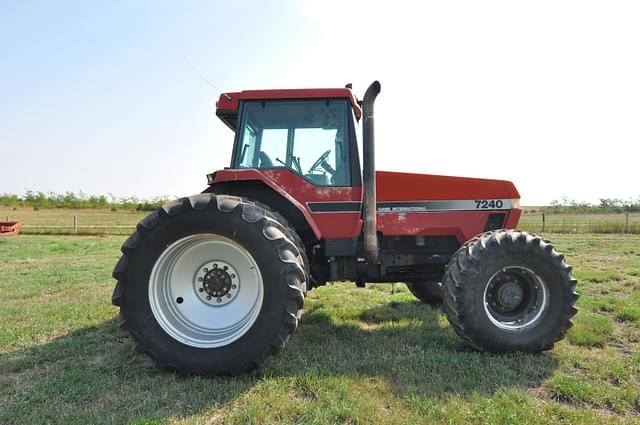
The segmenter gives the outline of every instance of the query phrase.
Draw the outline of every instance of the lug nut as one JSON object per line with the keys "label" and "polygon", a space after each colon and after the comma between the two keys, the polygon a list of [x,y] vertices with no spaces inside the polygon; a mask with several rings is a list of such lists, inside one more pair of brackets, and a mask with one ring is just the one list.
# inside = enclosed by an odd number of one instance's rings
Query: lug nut
{"label": "lug nut", "polygon": [[203,272],[207,273],[208,272],[208,268],[204,267],[206,268],[203,268]]}
{"label": "lug nut", "polygon": [[236,275],[235,274],[231,274],[230,276],[232,279],[236,278]]}
{"label": "lug nut", "polygon": [[238,287],[235,285],[236,284],[232,285],[231,286],[232,289],[236,289]]}
{"label": "lug nut", "polygon": [[208,299],[206,300],[211,300],[212,297],[210,296],[205,297]]}
{"label": "lug nut", "polygon": [[227,298],[231,298],[231,294],[228,293],[226,296]]}
{"label": "lug nut", "polygon": [[215,300],[219,303],[223,301],[222,300],[221,298],[217,298],[217,300]]}
{"label": "lug nut", "polygon": [[203,280],[203,278],[202,277],[198,277],[197,281],[198,280],[200,282],[204,281]]}
{"label": "lug nut", "polygon": [[205,289],[201,287],[197,289],[200,291],[198,292],[203,292],[204,290]]}
{"label": "lug nut", "polygon": [[217,269],[218,267],[218,266],[215,262],[213,265],[213,269]]}

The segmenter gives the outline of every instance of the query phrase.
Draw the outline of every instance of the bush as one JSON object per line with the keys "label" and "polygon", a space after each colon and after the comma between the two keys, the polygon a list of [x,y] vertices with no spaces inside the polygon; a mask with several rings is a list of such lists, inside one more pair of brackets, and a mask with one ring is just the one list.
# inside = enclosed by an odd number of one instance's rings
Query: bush
{"label": "bush", "polygon": [[629,198],[628,200],[605,198],[600,198],[600,204],[593,204],[577,201],[565,196],[558,200],[551,201],[550,205],[542,208],[542,212],[555,213],[612,213],[635,212],[640,211],[640,197],[635,199]]}
{"label": "bush", "polygon": [[19,207],[31,207],[36,211],[42,208],[51,209],[55,208],[68,209],[111,209],[111,211],[117,211],[117,209],[150,211],[159,207],[169,200],[166,196],[158,197],[148,200],[141,200],[136,197],[119,197],[109,194],[109,198],[103,195],[99,196],[91,195],[87,195],[82,192],[76,194],[72,192],[66,192],[63,194],[59,194],[52,192],[35,192],[27,190],[24,196],[20,196],[12,194],[0,194],[0,205],[7,207],[11,207],[15,210]]}

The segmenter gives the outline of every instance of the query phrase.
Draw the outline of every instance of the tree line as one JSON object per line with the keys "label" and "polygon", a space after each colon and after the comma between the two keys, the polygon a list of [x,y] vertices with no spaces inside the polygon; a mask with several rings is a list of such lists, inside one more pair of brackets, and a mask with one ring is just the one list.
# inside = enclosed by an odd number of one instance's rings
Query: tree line
{"label": "tree line", "polygon": [[134,196],[126,197],[118,197],[112,194],[96,196],[97,195],[88,195],[82,192],[76,194],[72,192],[66,192],[61,194],[52,192],[43,193],[45,192],[27,190],[23,196],[12,194],[0,194],[0,205],[7,207],[25,207],[37,209],[105,209],[117,210],[120,209],[129,210],[148,211],[156,209],[168,201],[166,196],[157,197],[150,199],[140,199]]}
{"label": "tree line", "polygon": [[547,206],[542,207],[542,212],[557,213],[612,213],[635,212],[640,212],[640,197],[634,199],[632,198],[625,200],[617,198],[601,198],[599,204],[594,204],[586,202],[581,202],[567,197],[563,197],[558,200],[554,200]]}

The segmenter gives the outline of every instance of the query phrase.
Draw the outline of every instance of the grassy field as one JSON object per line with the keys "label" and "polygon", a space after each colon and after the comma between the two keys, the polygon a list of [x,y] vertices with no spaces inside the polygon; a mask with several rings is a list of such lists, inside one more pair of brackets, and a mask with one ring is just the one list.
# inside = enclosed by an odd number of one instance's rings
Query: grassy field
{"label": "grassy field", "polygon": [[156,372],[145,356],[133,352],[130,339],[117,330],[116,309],[109,304],[112,287],[111,270],[118,257],[122,237],[24,236],[0,239],[0,424],[50,423],[181,424],[254,423],[372,424],[473,423],[640,423],[640,237],[631,235],[549,235],[574,265],[579,284],[581,310],[567,338],[552,351],[539,355],[487,355],[467,349],[449,326],[442,311],[419,304],[402,285],[378,285],[362,290],[349,283],[331,285],[309,292],[299,330],[285,350],[255,373],[235,378],[184,377]]}
{"label": "grassy field", "polygon": [[[141,219],[146,216],[149,212],[122,209],[114,211],[107,209],[98,210],[86,209],[73,210],[67,209],[47,209],[35,210],[31,208],[18,208],[0,207],[0,220],[10,219],[24,221],[24,226],[21,232],[25,234],[74,234],[73,221],[74,214],[77,218],[78,234],[91,235],[99,234],[122,235],[129,235]],[[625,229],[625,214],[546,214],[546,233],[623,233]],[[542,213],[528,213],[522,215],[519,226],[521,229],[538,233],[542,231]],[[640,213],[630,213],[628,233],[640,234]]]}

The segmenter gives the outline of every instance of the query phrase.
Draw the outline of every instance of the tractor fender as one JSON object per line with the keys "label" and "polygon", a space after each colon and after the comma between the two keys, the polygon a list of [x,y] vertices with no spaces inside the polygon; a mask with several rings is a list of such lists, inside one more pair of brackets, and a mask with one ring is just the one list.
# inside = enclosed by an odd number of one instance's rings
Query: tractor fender
{"label": "tractor fender", "polygon": [[208,176],[209,187],[202,192],[221,193],[246,197],[265,204],[279,212],[283,216],[301,233],[301,227],[312,233],[316,240],[322,239],[322,234],[317,224],[313,218],[308,208],[293,197],[282,187],[257,169],[247,169],[245,170],[220,170]]}

